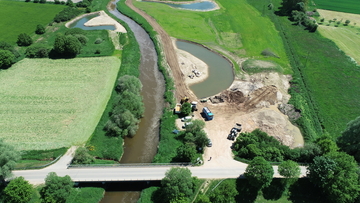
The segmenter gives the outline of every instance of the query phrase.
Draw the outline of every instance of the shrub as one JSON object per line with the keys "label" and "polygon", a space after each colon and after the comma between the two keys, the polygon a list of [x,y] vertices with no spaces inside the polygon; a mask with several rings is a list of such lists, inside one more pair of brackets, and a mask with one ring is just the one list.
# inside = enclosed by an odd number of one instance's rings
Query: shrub
{"label": "shrub", "polygon": [[91,8],[90,7],[86,7],[85,12],[87,13],[91,13]]}
{"label": "shrub", "polygon": [[68,36],[60,35],[56,37],[54,45],[54,49],[60,56],[65,57],[74,57],[79,53],[81,48],[81,44],[77,38],[71,35]]}
{"label": "shrub", "polygon": [[101,44],[103,41],[103,39],[99,38],[97,38],[94,43],[97,44]]}
{"label": "shrub", "polygon": [[14,54],[11,52],[7,50],[0,50],[0,68],[5,68],[10,66],[13,62],[15,58]]}
{"label": "shrub", "polygon": [[33,45],[35,46],[31,46],[27,48],[25,53],[26,57],[31,58],[47,58],[49,55],[49,50],[43,45]]}
{"label": "shrub", "polygon": [[[82,11],[77,9],[78,8],[75,8],[70,6],[66,8],[59,13],[54,17],[54,21],[58,23],[61,22],[67,21],[75,17],[81,13],[82,13]],[[71,0],[70,2],[72,3]]]}
{"label": "shrub", "polygon": [[46,2],[46,0],[40,0],[40,3],[45,4]]}
{"label": "shrub", "polygon": [[100,49],[95,49],[97,50],[93,53],[97,54],[100,54],[101,53]]}
{"label": "shrub", "polygon": [[83,147],[80,147],[76,150],[75,155],[72,161],[73,164],[90,164],[94,162],[96,160],[89,154],[87,149]]}
{"label": "shrub", "polygon": [[23,33],[18,36],[17,44],[20,46],[28,46],[32,44],[33,42],[33,41],[29,35],[25,33]]}
{"label": "shrub", "polygon": [[36,3],[39,3],[39,0],[35,0],[32,2]]}
{"label": "shrub", "polygon": [[32,0],[25,0],[25,2],[30,2]]}
{"label": "shrub", "polygon": [[55,0],[54,3],[56,4],[60,4],[60,0]]}
{"label": "shrub", "polygon": [[38,24],[36,28],[36,29],[35,33],[39,35],[46,33],[45,32],[45,27],[43,25],[39,24]]}
{"label": "shrub", "polygon": [[88,38],[85,36],[81,34],[74,34],[76,35],[72,35],[77,38],[82,45],[86,45],[87,41],[88,43]]}
{"label": "shrub", "polygon": [[350,20],[346,20],[344,25],[347,26],[348,26],[348,25],[350,22]]}
{"label": "shrub", "polygon": [[76,34],[81,35],[86,35],[86,31],[81,29],[82,28],[70,28],[72,29],[68,29],[65,33],[65,35],[78,35]]}

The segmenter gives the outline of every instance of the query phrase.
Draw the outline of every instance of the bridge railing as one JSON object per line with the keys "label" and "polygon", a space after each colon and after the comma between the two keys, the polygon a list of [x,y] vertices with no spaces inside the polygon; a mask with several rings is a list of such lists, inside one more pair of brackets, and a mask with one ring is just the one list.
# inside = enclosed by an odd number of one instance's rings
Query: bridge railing
{"label": "bridge railing", "polygon": [[157,167],[161,166],[166,167],[177,166],[182,167],[186,166],[190,167],[193,166],[193,163],[189,162],[182,162],[178,163],[135,163],[117,164],[72,164],[68,165],[68,167],[69,169],[74,168],[108,168],[115,167],[113,168],[120,167]]}

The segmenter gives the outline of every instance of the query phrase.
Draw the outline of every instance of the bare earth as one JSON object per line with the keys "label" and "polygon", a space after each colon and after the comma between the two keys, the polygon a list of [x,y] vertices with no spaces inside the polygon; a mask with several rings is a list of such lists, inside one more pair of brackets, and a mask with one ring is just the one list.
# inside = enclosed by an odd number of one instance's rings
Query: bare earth
{"label": "bare earth", "polygon": [[84,14],[73,19],[65,24],[66,27],[69,27],[70,24],[77,20],[89,15],[98,14],[100,15],[98,16],[93,18],[84,24],[86,26],[91,27],[96,26],[111,25],[115,26],[115,32],[120,32],[125,33],[127,32],[125,28],[119,23],[115,20],[109,16],[103,11],[97,11],[99,12],[94,12],[86,14]]}
{"label": "bare earth", "polygon": [[[243,127],[242,132],[249,131],[259,128],[279,140],[283,143],[291,147],[303,146],[303,140],[299,129],[290,123],[287,116],[283,114],[277,109],[277,105],[281,103],[287,103],[290,97],[287,93],[290,77],[273,73],[263,73],[251,75],[246,74],[240,79],[236,79],[228,90],[224,90],[223,94],[226,101],[215,104],[209,101],[201,104],[199,100],[189,88],[189,84],[195,83],[188,76],[194,66],[204,75],[195,80],[203,80],[207,74],[207,67],[197,59],[186,52],[177,50],[171,38],[154,19],[143,11],[133,6],[132,1],[128,0],[125,2],[129,7],[144,17],[158,33],[163,46],[162,48],[169,66],[169,70],[173,77],[176,89],[175,95],[178,102],[183,96],[188,96],[191,101],[197,101],[199,110],[206,106],[214,113],[214,120],[206,122],[205,130],[212,141],[213,146],[205,149],[204,159],[205,163],[202,167],[217,167],[233,165],[236,166],[244,165],[243,163],[235,161],[230,148],[233,142],[226,138],[235,123],[241,123]],[[203,119],[198,111],[194,113],[195,119]],[[182,124],[179,119],[176,123],[180,130]]]}

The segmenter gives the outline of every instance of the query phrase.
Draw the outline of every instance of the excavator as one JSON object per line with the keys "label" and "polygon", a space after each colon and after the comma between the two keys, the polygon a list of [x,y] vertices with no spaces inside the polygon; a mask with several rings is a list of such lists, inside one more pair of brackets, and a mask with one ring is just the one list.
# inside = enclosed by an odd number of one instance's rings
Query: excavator
{"label": "excavator", "polygon": [[188,101],[190,99],[186,96],[182,98],[180,103],[182,104]]}

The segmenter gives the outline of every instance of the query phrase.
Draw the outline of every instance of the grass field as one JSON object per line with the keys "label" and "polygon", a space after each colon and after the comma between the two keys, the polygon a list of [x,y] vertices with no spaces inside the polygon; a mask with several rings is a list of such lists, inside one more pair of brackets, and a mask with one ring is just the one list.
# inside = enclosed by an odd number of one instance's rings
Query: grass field
{"label": "grass field", "polygon": [[360,35],[359,35],[357,30],[352,28],[342,27],[323,26],[319,26],[318,31],[325,37],[330,39],[336,43],[336,45],[348,55],[355,59],[358,64],[360,64],[360,51],[359,47],[360,43]]}
{"label": "grass field", "polygon": [[[360,115],[360,103],[358,102],[360,93],[360,85],[359,81],[360,75],[360,69],[337,47],[335,43],[328,39],[323,37],[319,32],[311,33],[300,26],[295,26],[289,21],[287,17],[279,17],[268,11],[267,14],[273,21],[278,29],[281,30],[282,36],[294,70],[294,80],[292,86],[292,95],[291,102],[301,110],[302,117],[298,123],[301,127],[305,138],[308,140],[312,140],[324,130],[331,134],[334,137],[338,137],[345,128],[347,123]],[[269,2],[267,0],[253,1],[255,0],[249,0],[250,3],[260,10]],[[273,1],[275,8],[280,7],[281,0]],[[298,84],[302,88],[296,89]]]}
{"label": "grass field", "polygon": [[20,150],[43,149],[50,149],[82,144],[85,143],[94,130],[102,114],[110,96],[120,65],[120,60],[115,57],[103,57],[99,58],[88,58],[52,60],[48,59],[25,59],[19,62],[9,69],[0,72],[0,137]]}
{"label": "grass field", "polygon": [[235,55],[242,57],[250,57],[258,59],[265,59],[261,54],[262,50],[269,49],[281,58],[266,58],[267,60],[271,60],[281,65],[284,69],[286,73],[291,73],[291,71],[281,38],[269,18],[260,16],[262,14],[243,0],[220,0],[216,2],[221,6],[220,10],[208,12],[199,12],[176,9],[166,5],[154,3],[133,1],[134,5],[145,11],[156,19],[163,28],[173,37],[197,42],[214,48],[219,47],[228,51]]}
{"label": "grass field", "polygon": [[0,6],[1,10],[0,15],[0,41],[6,41],[10,43],[15,43],[19,34],[24,33],[30,34],[34,33],[37,25],[40,24],[45,26],[52,21],[56,14],[66,7],[62,5],[31,3],[33,2],[25,3],[27,2],[7,1],[0,0]]}
{"label": "grass field", "polygon": [[359,3],[359,1],[357,0],[313,0],[316,4],[317,8],[329,10],[338,11],[342,12],[351,13],[360,14]]}

